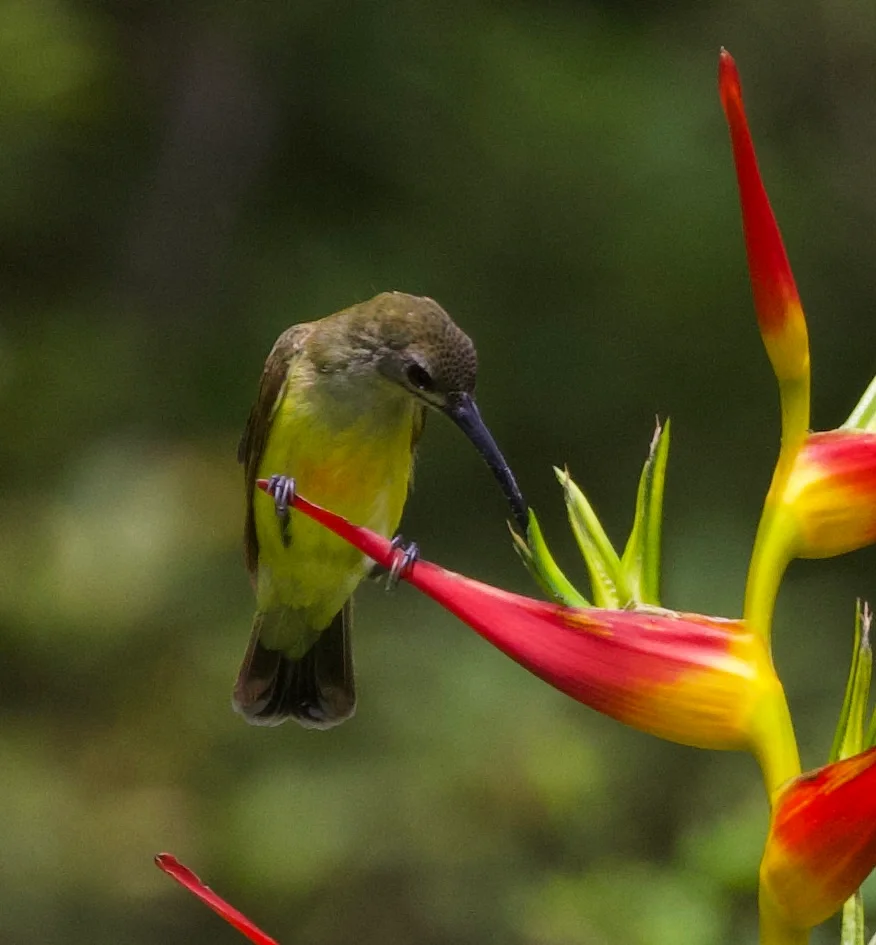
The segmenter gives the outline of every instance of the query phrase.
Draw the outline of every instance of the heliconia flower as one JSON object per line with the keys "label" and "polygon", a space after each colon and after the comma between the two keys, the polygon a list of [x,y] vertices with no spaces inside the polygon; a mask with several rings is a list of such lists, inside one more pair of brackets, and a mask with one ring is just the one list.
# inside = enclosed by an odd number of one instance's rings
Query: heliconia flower
{"label": "heliconia flower", "polygon": [[235,908],[228,903],[202,882],[196,874],[182,864],[172,854],[162,853],[155,856],[155,864],[203,902],[256,945],[279,945],[275,940],[263,932]]}
{"label": "heliconia flower", "polygon": [[[528,670],[576,700],[637,729],[677,742],[703,748],[752,750],[766,766],[775,741],[772,721],[783,714],[775,706],[785,706],[784,694],[762,639],[747,630],[742,622],[656,609],[612,610],[567,607],[510,593],[451,572],[425,560],[417,560],[401,576],[468,624],[483,637]],[[294,507],[333,531],[383,567],[390,568],[399,552],[385,538],[295,496]]]}
{"label": "heliconia flower", "polygon": [[743,105],[740,79],[734,60],[726,50],[722,50],[719,59],[719,88],[722,104],[729,127],[742,209],[743,226],[755,308],[762,336],[776,375],[780,381],[808,381],[810,368],[808,334],[804,315],[783,242],[762,181]]}
{"label": "heliconia flower", "polygon": [[782,495],[782,503],[789,512],[796,531],[794,551],[797,557],[816,558],[833,556],[863,547],[876,541],[876,434],[844,429],[810,434],[795,458]]}
{"label": "heliconia flower", "polygon": [[762,905],[781,916],[790,927],[808,929],[824,921],[840,909],[845,901],[852,896],[876,865],[876,747],[797,777],[781,788],[774,801],[771,824],[760,872]]}

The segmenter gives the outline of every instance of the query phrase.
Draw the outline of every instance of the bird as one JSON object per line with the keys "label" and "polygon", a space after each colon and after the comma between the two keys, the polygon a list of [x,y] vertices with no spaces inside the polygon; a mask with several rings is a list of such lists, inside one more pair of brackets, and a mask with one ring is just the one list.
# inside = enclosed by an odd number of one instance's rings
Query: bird
{"label": "bird", "polygon": [[[518,526],[526,533],[529,509],[512,472],[481,417],[473,396],[478,359],[474,344],[434,299],[388,291],[319,320],[293,325],[279,336],[266,359],[257,395],[239,445],[238,458],[244,467],[247,503],[244,531],[245,562],[256,595],[256,611],[247,650],[233,691],[233,707],[252,725],[276,725],[292,717],[305,728],[328,729],[353,716],[357,704],[350,636],[353,592],[373,568],[373,562],[307,517],[288,513],[294,492],[388,538],[397,530],[410,487],[414,457],[429,409],[444,413],[465,433],[498,479]],[[418,553],[415,545],[400,549],[399,566],[408,566]],[[255,485],[259,479],[270,480],[269,496]]]}

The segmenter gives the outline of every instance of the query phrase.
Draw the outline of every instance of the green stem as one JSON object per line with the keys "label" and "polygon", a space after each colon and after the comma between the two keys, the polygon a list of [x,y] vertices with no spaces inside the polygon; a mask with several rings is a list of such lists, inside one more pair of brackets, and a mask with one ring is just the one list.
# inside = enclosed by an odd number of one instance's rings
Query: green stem
{"label": "green stem", "polygon": [[810,412],[810,380],[808,370],[803,378],[779,382],[782,422],[780,450],[772,480],[763,508],[750,563],[745,593],[744,616],[750,627],[769,644],[773,614],[777,593],[787,565],[793,556],[793,548],[796,538],[796,526],[782,505],[785,489],[796,458],[807,436]]}
{"label": "green stem", "polygon": [[781,684],[777,682],[776,686],[765,696],[763,702],[754,714],[754,751],[760,766],[766,790],[771,803],[777,790],[787,781],[801,773],[801,766],[798,748],[788,704]]}
{"label": "green stem", "polygon": [[[744,603],[744,617],[751,630],[759,634],[769,647],[773,615],[779,587],[788,564],[792,558],[796,535],[796,525],[783,504],[784,493],[795,459],[806,438],[809,424],[810,379],[808,369],[801,379],[780,382],[782,421],[781,447],[770,488],[765,500],[749,568]],[[768,795],[772,804],[777,791],[787,780],[800,774],[801,768],[798,748],[789,710],[782,686],[778,684],[756,714],[758,757]],[[807,945],[810,931],[790,926],[761,886],[759,901],[761,945]]]}
{"label": "green stem", "polygon": [[769,644],[773,616],[777,594],[787,566],[793,555],[792,549],[796,536],[796,524],[783,507],[774,508],[784,486],[785,474],[779,479],[783,464],[780,459],[771,488],[767,496],[758,529],[747,578],[743,615],[749,627]]}
{"label": "green stem", "polygon": [[804,376],[795,380],[779,381],[782,420],[781,443],[779,466],[785,459],[789,469],[797,453],[808,435],[810,422],[810,373],[807,369]]}

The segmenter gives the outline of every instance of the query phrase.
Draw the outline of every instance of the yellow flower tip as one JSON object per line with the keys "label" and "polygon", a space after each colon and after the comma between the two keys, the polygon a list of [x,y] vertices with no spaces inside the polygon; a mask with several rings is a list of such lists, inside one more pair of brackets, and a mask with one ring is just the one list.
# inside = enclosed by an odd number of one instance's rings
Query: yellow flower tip
{"label": "yellow flower tip", "polygon": [[729,129],[741,203],[743,227],[756,314],[766,349],[777,377],[781,381],[808,379],[810,370],[808,334],[799,296],[778,226],[762,181],[743,103],[740,78],[735,62],[729,52],[722,48],[719,58],[719,92]]}
{"label": "yellow flower tip", "polygon": [[779,686],[763,642],[738,621],[672,612],[659,608],[646,607],[629,610],[594,609],[557,611],[554,618],[531,638],[521,633],[522,623],[504,618],[489,626],[472,624],[482,635],[545,680],[580,701],[634,728],[677,743],[716,750],[749,750],[760,756],[762,748],[756,716],[765,696]]}
{"label": "yellow flower tip", "polygon": [[782,504],[789,512],[798,532],[796,553],[798,557],[813,558],[829,557],[858,549],[876,541],[876,434],[846,429],[810,434],[796,457],[782,494]]}
{"label": "yellow flower tip", "polygon": [[824,921],[840,909],[845,901],[854,893],[876,865],[876,748],[797,777],[781,788],[775,799],[772,820],[760,872],[762,897],[792,928],[808,929]]}
{"label": "yellow flower tip", "polygon": [[777,694],[784,697],[762,639],[750,632],[742,621],[727,621],[681,613],[677,618],[697,642],[697,647],[685,653],[686,665],[679,663],[676,673],[665,681],[658,680],[643,686],[639,696],[639,711],[630,724],[664,738],[697,747],[725,750],[748,750],[761,760],[773,750],[775,733],[761,724],[758,717],[764,705],[770,704]]}

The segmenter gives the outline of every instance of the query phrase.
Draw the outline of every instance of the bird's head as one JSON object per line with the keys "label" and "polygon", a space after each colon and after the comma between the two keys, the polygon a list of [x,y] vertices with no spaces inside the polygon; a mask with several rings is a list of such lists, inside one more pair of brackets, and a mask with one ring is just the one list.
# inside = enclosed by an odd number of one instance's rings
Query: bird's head
{"label": "bird's head", "polygon": [[387,381],[422,403],[447,415],[466,435],[487,463],[498,480],[525,535],[528,522],[528,508],[511,471],[480,414],[473,396],[477,372],[477,355],[473,342],[434,300],[398,292],[387,292],[347,310],[349,339],[353,350],[359,352],[363,364],[369,364]]}
{"label": "bird's head", "polygon": [[477,354],[471,339],[458,327],[444,309],[430,298],[414,296],[398,292],[381,294],[358,308],[366,310],[354,322],[354,332],[364,347],[371,348],[375,366],[383,377],[425,404],[445,412],[449,404],[460,395],[473,395],[477,372]]}

